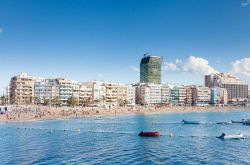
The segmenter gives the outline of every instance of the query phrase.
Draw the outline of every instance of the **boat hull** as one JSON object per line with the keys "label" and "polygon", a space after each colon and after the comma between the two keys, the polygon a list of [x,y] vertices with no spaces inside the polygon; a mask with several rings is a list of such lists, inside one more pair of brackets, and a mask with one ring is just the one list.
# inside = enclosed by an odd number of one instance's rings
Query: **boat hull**
{"label": "boat hull", "polygon": [[154,137],[161,136],[160,132],[142,132],[138,134],[140,135],[138,136],[149,137]]}
{"label": "boat hull", "polygon": [[200,124],[200,122],[198,121],[187,121],[183,120],[183,123],[186,124]]}
{"label": "boat hull", "polygon": [[232,123],[245,123],[242,121],[233,121],[232,119]]}
{"label": "boat hull", "polygon": [[244,139],[243,134],[238,134],[240,135],[227,135],[223,137],[217,137],[224,140],[235,139]]}
{"label": "boat hull", "polygon": [[218,122],[215,124],[232,124],[232,122]]}

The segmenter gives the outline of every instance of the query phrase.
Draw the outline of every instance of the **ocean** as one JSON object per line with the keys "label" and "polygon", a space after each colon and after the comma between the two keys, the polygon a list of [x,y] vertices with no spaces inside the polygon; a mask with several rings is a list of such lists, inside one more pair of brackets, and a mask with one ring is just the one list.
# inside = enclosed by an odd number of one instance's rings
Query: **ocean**
{"label": "ocean", "polygon": [[[81,118],[39,121],[19,123],[0,123],[0,164],[9,164],[13,165],[30,164],[85,164],[89,165],[94,164],[122,164],[126,165],[131,164],[212,164],[250,164],[250,126],[239,124],[220,125],[215,122],[235,120],[240,120],[244,118],[250,118],[250,111],[235,111],[231,112],[205,112],[142,114],[134,114],[114,116],[96,116]],[[222,140],[215,138],[223,133],[233,134],[244,133],[245,139],[239,140]],[[137,134],[142,131],[160,131],[163,135],[159,137],[141,137]],[[197,120],[203,122],[198,125],[186,125],[181,123],[182,119],[189,120]],[[169,132],[173,134],[173,138],[168,136]]]}

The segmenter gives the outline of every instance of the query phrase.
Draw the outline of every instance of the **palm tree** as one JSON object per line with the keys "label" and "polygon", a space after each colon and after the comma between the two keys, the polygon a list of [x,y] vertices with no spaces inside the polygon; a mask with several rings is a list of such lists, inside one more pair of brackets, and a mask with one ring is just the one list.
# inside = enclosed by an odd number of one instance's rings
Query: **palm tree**
{"label": "palm tree", "polygon": [[78,101],[76,97],[72,96],[67,100],[68,107],[69,106],[70,106],[74,107],[78,105]]}
{"label": "palm tree", "polygon": [[61,103],[59,97],[57,97],[59,96],[55,97],[51,100],[52,104],[52,105],[57,107],[61,105]]}
{"label": "palm tree", "polygon": [[46,106],[48,106],[50,101],[49,99],[44,99],[43,105],[44,104]]}

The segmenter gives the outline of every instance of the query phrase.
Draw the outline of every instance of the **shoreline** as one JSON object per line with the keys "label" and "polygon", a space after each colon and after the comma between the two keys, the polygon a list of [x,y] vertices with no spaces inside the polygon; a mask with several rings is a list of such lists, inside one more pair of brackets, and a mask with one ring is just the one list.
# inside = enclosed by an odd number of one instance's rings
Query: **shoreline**
{"label": "shoreline", "polygon": [[96,117],[111,116],[118,116],[134,114],[150,114],[173,113],[189,113],[212,112],[234,112],[246,110],[250,110],[250,107],[243,107],[239,106],[235,107],[232,106],[228,107],[214,107],[210,106],[206,107],[191,107],[193,106],[187,107],[150,107],[146,108],[144,107],[118,107],[110,109],[106,109],[98,107],[73,107],[75,108],[69,107],[62,107],[54,108],[56,107],[34,106],[18,106],[11,108],[14,110],[0,115],[0,123],[13,123],[32,122],[48,120],[62,120],[76,118]]}

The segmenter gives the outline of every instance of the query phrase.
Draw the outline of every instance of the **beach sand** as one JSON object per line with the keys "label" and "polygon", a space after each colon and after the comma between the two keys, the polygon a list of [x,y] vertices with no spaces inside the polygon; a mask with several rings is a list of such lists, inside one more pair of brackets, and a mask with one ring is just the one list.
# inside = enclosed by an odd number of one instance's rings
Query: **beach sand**
{"label": "beach sand", "polygon": [[145,114],[149,113],[153,113],[182,112],[220,112],[233,111],[246,110],[250,110],[250,107],[235,107],[231,106],[225,107],[216,107],[212,106],[204,107],[197,107],[189,106],[191,107],[183,106],[161,107],[143,107],[139,106],[133,107],[115,107],[111,109],[107,109],[98,107],[55,107],[41,106],[37,106],[31,105],[33,106],[7,106],[12,111],[0,115],[0,122],[18,122],[35,121],[40,120],[57,119],[61,119],[77,117],[95,116],[99,116],[101,115],[105,116],[110,115],[114,116],[115,115],[121,115],[135,113],[141,113]]}

